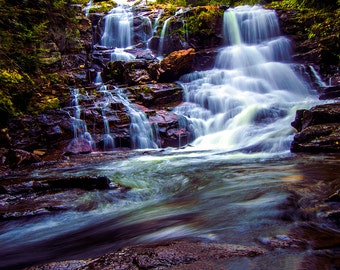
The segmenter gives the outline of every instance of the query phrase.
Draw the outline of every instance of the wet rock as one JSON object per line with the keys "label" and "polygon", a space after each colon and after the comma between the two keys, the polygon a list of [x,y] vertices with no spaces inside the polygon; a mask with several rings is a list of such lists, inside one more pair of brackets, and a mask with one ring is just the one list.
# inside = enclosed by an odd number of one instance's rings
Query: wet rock
{"label": "wet rock", "polygon": [[177,51],[173,52],[163,59],[160,64],[160,74],[159,81],[164,82],[171,82],[177,80],[180,76],[193,71],[195,51],[192,47],[191,49]]}
{"label": "wet rock", "polygon": [[277,235],[273,237],[262,237],[258,239],[260,243],[271,249],[285,249],[290,248],[297,249],[306,248],[306,243],[300,240],[295,239],[290,237],[286,235]]}
{"label": "wet rock", "polygon": [[[78,177],[70,177],[58,178],[42,179],[30,181],[29,179],[21,178],[3,178],[1,182],[0,191],[0,220],[17,219],[50,214],[57,211],[65,211],[69,210],[82,211],[86,211],[96,209],[100,203],[113,203],[118,199],[122,199],[131,188],[127,186],[123,186],[111,181],[107,176],[80,176]],[[93,191],[100,192],[107,192],[111,195],[106,198],[96,200],[90,203],[85,196],[91,196]]]}
{"label": "wet rock", "polygon": [[143,105],[152,108],[165,106],[169,107],[177,105],[183,100],[182,87],[178,84],[174,83],[170,83],[164,84],[159,83],[157,84],[146,84],[127,88],[133,94],[136,101],[142,102]]}
{"label": "wet rock", "polygon": [[301,223],[297,228],[292,229],[291,234],[296,235],[298,239],[300,239],[305,242],[314,249],[324,249],[331,248],[339,246],[340,242],[340,235],[338,230],[325,226],[319,225],[315,223],[311,222]]}
{"label": "wet rock", "polygon": [[42,161],[40,157],[38,155],[28,152],[24,150],[16,149],[12,150],[9,150],[6,156],[6,164],[7,164],[12,168],[16,168],[20,166],[22,166],[34,163],[40,162]]}
{"label": "wet rock", "polygon": [[340,202],[340,190],[337,190],[337,191],[329,196],[325,201],[328,202]]}
{"label": "wet rock", "polygon": [[92,152],[92,149],[91,142],[84,138],[76,138],[71,141],[67,147],[66,150],[65,154],[67,155],[74,154],[84,154]]}
{"label": "wet rock", "polygon": [[303,151],[310,152],[340,152],[340,103],[334,103],[332,104],[327,104],[316,106],[308,110],[301,110],[297,111],[295,120],[292,122],[292,126],[296,128],[298,132],[295,136],[290,149],[294,152],[299,152]]}
{"label": "wet rock", "polygon": [[39,266],[27,268],[31,270],[36,269],[51,269],[51,267],[58,268],[66,266],[70,269],[130,269],[196,269],[225,269],[228,258],[239,256],[253,257],[266,253],[265,249],[249,246],[197,242],[184,240],[144,245],[140,245],[128,247],[121,249],[116,252],[107,254],[100,257],[86,260],[76,260],[61,262],[56,262]]}
{"label": "wet rock", "polygon": [[85,190],[100,189],[98,190],[105,189],[109,189],[110,187],[110,180],[108,177],[104,176],[93,177],[89,176],[84,176],[82,177],[75,177],[69,178],[63,179],[65,178],[55,179],[49,180],[45,182],[51,190],[52,189],[61,189],[80,188]]}
{"label": "wet rock", "polygon": [[319,98],[321,99],[319,100],[324,100],[340,98],[340,85],[335,85],[337,86],[332,86],[321,89],[321,94]]}

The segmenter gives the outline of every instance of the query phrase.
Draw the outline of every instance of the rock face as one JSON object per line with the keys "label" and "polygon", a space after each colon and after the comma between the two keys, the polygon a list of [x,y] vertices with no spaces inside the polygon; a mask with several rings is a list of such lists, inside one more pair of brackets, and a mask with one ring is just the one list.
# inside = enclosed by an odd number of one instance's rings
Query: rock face
{"label": "rock face", "polygon": [[294,140],[291,146],[291,150],[294,152],[340,152],[340,103],[336,103],[332,104],[325,104],[314,107],[309,110],[301,110],[297,111],[295,120],[292,125],[299,133],[295,135]]}

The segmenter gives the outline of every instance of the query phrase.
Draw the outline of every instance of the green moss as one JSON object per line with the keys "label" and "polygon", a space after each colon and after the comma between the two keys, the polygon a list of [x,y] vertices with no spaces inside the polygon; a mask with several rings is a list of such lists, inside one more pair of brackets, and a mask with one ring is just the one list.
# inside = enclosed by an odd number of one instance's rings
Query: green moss
{"label": "green moss", "polygon": [[109,12],[109,11],[117,6],[117,3],[114,1],[97,1],[99,2],[95,2],[93,6],[89,9],[89,13],[105,13]]}
{"label": "green moss", "polygon": [[270,8],[289,10],[293,11],[290,16],[292,28],[296,28],[296,33],[300,36],[308,38],[312,42],[317,43],[319,47],[323,51],[322,62],[330,64],[340,64],[340,47],[339,43],[340,31],[340,23],[339,19],[340,13],[340,2],[336,5],[335,1],[332,0],[318,3],[311,1],[310,2],[304,1],[282,0],[284,1],[274,1],[265,7]]}
{"label": "green moss", "polygon": [[59,100],[57,97],[50,95],[46,95],[42,97],[39,102],[35,104],[35,106],[37,111],[42,111],[51,109],[55,109],[59,108]]}
{"label": "green moss", "polygon": [[194,33],[201,32],[199,33],[211,34],[216,27],[216,17],[221,17],[223,14],[223,10],[220,9],[214,6],[211,6],[207,7],[201,7],[194,10],[194,12],[187,17],[187,23],[189,34]]}

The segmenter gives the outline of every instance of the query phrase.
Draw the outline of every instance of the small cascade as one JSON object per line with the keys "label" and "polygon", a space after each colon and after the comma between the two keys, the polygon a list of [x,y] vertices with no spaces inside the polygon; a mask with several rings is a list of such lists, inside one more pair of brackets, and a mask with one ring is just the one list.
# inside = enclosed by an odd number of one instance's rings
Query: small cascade
{"label": "small cascade", "polygon": [[152,27],[152,32],[151,36],[147,42],[147,49],[150,49],[150,42],[153,36],[157,33],[157,29],[159,25],[159,21],[164,11],[165,10],[161,9],[156,18]]}
{"label": "small cascade", "polygon": [[122,89],[117,88],[115,93],[120,100],[124,105],[129,112],[130,120],[130,130],[131,146],[133,149],[158,148],[157,142],[158,134],[155,135],[157,132],[151,125],[145,114],[142,110],[138,109],[137,106],[132,104],[129,100],[127,96],[123,93]]}
{"label": "small cascade", "polygon": [[[309,68],[316,82],[319,87],[327,87],[327,84],[322,80],[320,76],[316,71],[313,66],[309,66]],[[331,81],[330,84],[328,85],[331,85]]]}
{"label": "small cascade", "polygon": [[76,148],[77,150],[75,151],[82,152],[89,152],[95,149],[95,145],[92,139],[92,135],[88,132],[86,123],[85,121],[81,119],[81,107],[79,104],[79,99],[82,98],[82,99],[86,98],[84,95],[80,94],[78,89],[73,89],[71,93],[74,112],[74,116],[71,116],[74,136],[73,140],[70,142],[67,148],[67,151],[73,152]]}
{"label": "small cascade", "polygon": [[103,115],[104,133],[103,137],[102,135],[103,141],[103,150],[106,151],[112,151],[115,147],[114,139],[113,138],[110,133],[109,123],[105,115]]}
{"label": "small cascade", "polygon": [[158,57],[162,58],[163,57],[164,45],[164,44],[168,30],[169,24],[172,17],[169,18],[164,21],[164,23],[161,32],[159,42],[158,51],[157,53]]}
{"label": "small cascade", "polygon": [[100,101],[99,106],[101,109],[102,117],[104,128],[104,134],[102,135],[103,145],[103,150],[106,151],[112,151],[115,147],[114,139],[111,134],[110,129],[109,122],[106,116],[106,112],[108,111],[109,113],[111,104],[116,102],[116,100],[113,96],[108,90],[107,92],[107,87],[103,84],[100,88],[99,93],[103,93],[103,99]]}
{"label": "small cascade", "polygon": [[278,22],[274,11],[264,9],[259,6],[241,6],[224,12],[224,31],[226,47],[222,48],[217,57],[214,69],[185,75],[181,79],[182,85],[185,91],[185,103],[176,109],[176,113],[185,115],[192,128],[196,139],[193,144],[204,149],[222,149],[233,151],[235,150],[277,152],[289,150],[292,133],[290,122],[294,119],[295,110],[310,100],[314,100],[310,86],[292,69],[290,56],[291,48],[289,40],[280,35]]}
{"label": "small cascade", "polygon": [[137,35],[140,42],[146,45],[145,47],[147,47],[148,41],[152,38],[153,34],[153,28],[152,23],[149,17],[141,15],[140,15],[137,17],[141,22],[138,28],[135,28],[134,33],[136,35]]}
{"label": "small cascade", "polygon": [[93,0],[89,0],[89,1],[84,9],[85,15],[87,17],[88,17],[90,8],[91,8],[93,4]]}
{"label": "small cascade", "polygon": [[124,51],[125,50],[121,48],[117,48],[111,53],[110,60],[111,61],[130,61],[135,59],[135,56],[129,53]]}
{"label": "small cascade", "polygon": [[111,12],[104,17],[105,24],[104,29],[104,33],[101,38],[100,44],[107,47],[118,48],[125,48],[131,46],[132,42],[132,38],[133,34],[132,27],[133,14],[128,10],[122,6],[118,6],[110,11]]}
{"label": "small cascade", "polygon": [[95,86],[96,84],[97,86],[102,84],[103,83],[101,75],[101,72],[97,71],[99,72],[96,72],[96,76],[94,82]]}

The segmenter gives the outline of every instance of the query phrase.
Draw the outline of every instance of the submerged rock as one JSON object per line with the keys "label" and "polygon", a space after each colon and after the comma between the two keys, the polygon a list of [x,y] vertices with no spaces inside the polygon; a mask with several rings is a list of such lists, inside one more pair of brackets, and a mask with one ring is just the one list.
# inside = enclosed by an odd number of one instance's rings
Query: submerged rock
{"label": "submerged rock", "polygon": [[[51,214],[57,211],[66,211],[70,210],[79,211],[87,211],[98,208],[99,203],[107,203],[111,204],[115,199],[124,197],[126,192],[130,190],[129,187],[120,185],[113,182],[106,176],[80,176],[78,177],[71,177],[29,180],[24,178],[12,179],[2,179],[0,189],[0,220],[17,219]],[[105,199],[93,201],[90,204],[86,198],[95,192],[100,192],[102,189],[111,194],[112,202]]]}

